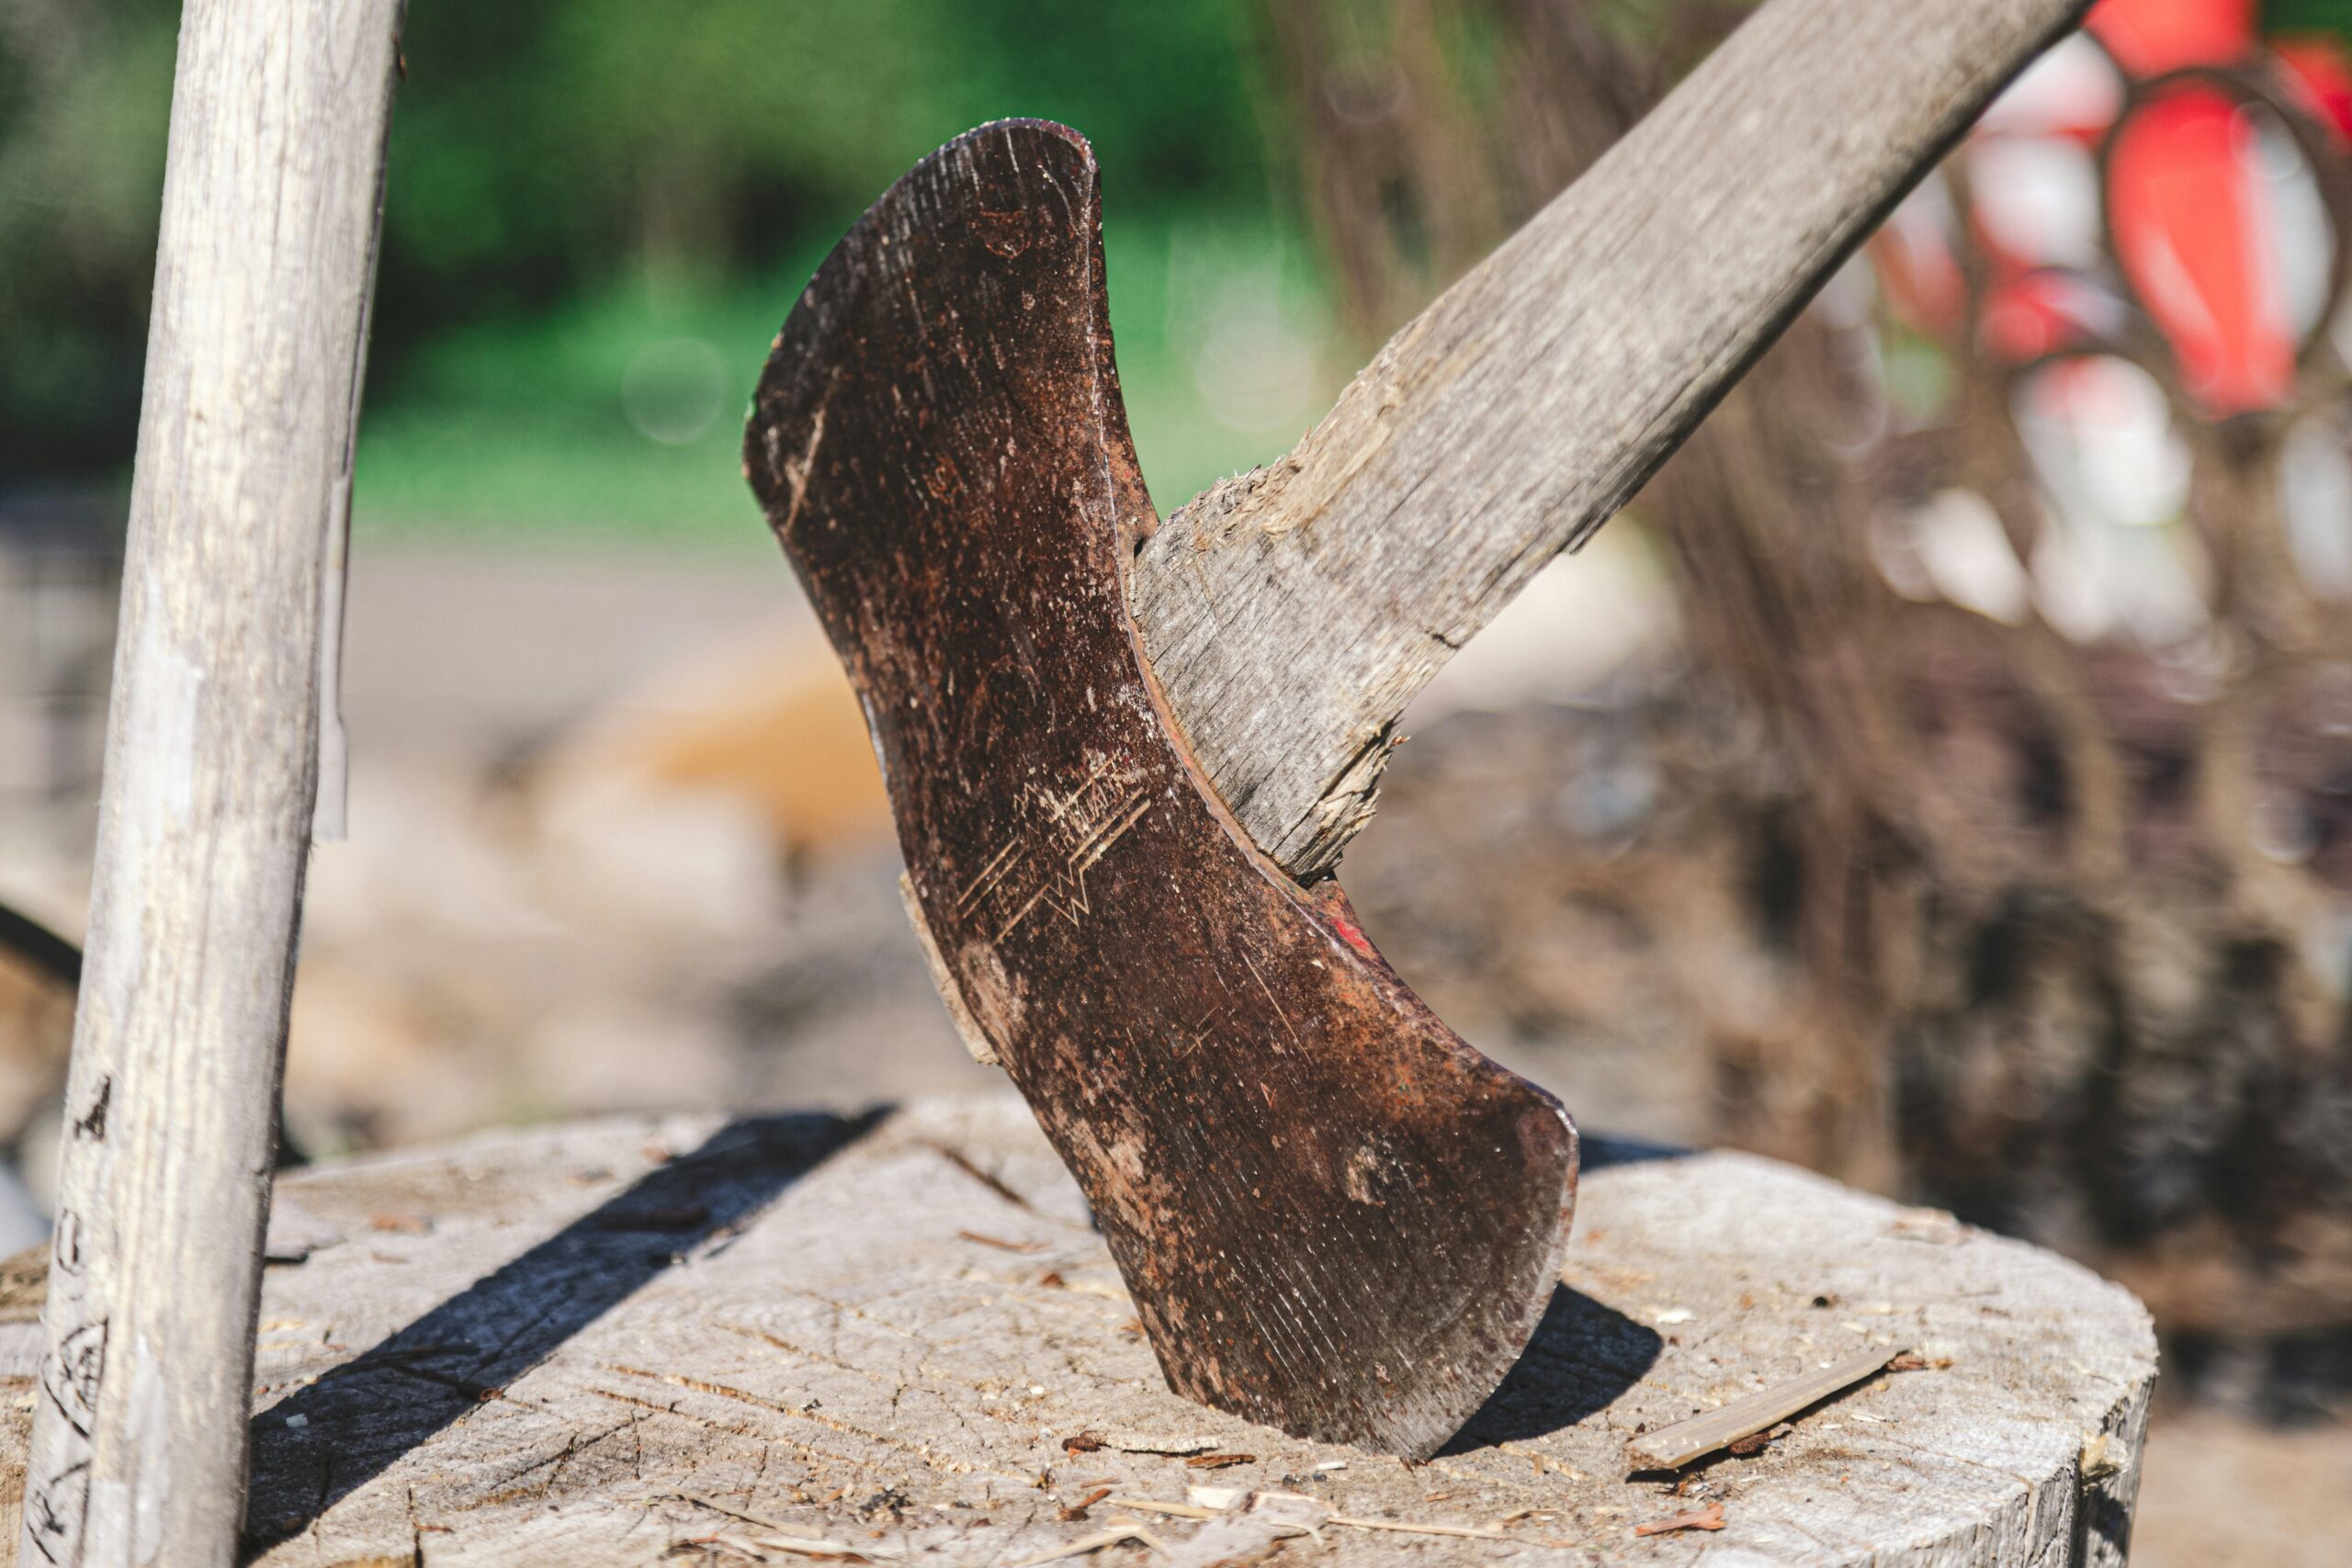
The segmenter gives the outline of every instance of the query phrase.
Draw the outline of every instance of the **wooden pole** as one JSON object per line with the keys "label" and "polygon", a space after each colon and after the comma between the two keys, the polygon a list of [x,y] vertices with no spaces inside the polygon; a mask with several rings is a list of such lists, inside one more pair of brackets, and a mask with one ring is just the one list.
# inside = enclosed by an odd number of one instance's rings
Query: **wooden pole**
{"label": "wooden pole", "polygon": [[187,0],[182,23],[101,806],[92,913],[74,1054],[22,1554],[26,1563],[226,1566],[235,1560],[242,1520],[260,1258],[272,1179],[288,1004],[316,783],[322,569],[348,478],[402,0]]}
{"label": "wooden pole", "polygon": [[1287,457],[1210,491],[1170,519],[1136,558],[1128,593],[1155,670],[1200,764],[1260,848],[1302,877],[1327,869],[1370,815],[1397,715],[1445,661],[1560,550],[1589,536],[1640,487],[1884,215],[2020,70],[2077,21],[2088,0],[1770,0],[1586,175],[1393,338]]}

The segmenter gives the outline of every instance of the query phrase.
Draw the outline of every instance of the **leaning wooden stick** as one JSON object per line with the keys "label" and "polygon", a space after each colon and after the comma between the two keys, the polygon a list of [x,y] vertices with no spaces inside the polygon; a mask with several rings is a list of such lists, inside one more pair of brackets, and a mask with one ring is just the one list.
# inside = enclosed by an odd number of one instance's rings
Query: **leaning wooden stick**
{"label": "leaning wooden stick", "polygon": [[1129,596],[1156,673],[1203,769],[1259,847],[1302,878],[1328,869],[1370,814],[1398,715],[1440,667],[1556,554],[1590,533],[1631,496],[1894,203],[2018,72],[2080,17],[2086,0],[1770,0],[1590,171],[1387,344],[1289,457],[1208,492],[1170,519],[1134,562]]}
{"label": "leaning wooden stick", "polygon": [[338,488],[346,484],[401,0],[188,1],[180,39],[85,975],[74,1045],[34,1443],[25,1497],[25,1562],[223,1567],[235,1561],[243,1514],[257,1291],[272,1174],[288,1001],[313,806],[322,555]]}

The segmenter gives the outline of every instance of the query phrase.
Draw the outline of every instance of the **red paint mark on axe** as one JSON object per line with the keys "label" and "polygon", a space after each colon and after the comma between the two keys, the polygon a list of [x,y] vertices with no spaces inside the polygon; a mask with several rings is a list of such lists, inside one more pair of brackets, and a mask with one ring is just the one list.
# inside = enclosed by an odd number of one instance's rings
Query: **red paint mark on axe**
{"label": "red paint mark on axe", "polygon": [[1330,923],[1338,934],[1352,947],[1366,956],[1374,956],[1374,951],[1360,927],[1347,914],[1332,911],[1329,916]]}

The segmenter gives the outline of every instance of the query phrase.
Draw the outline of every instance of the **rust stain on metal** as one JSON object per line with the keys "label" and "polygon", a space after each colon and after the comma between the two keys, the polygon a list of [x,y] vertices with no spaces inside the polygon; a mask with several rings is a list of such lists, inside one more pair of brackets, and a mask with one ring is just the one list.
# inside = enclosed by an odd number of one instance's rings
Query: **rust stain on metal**
{"label": "rust stain on metal", "polygon": [[746,442],[747,473],[859,691],[887,777],[913,897],[953,1005],[983,1033],[1090,1199],[1170,1385],[1192,1398],[1298,1433],[1425,1457],[1473,1414],[1522,1349],[1550,1295],[1567,1238],[1577,1135],[1557,1101],[1470,1049],[1415,997],[1366,941],[1336,884],[1302,888],[1258,853],[1200,774],[1152,677],[1124,600],[1123,567],[1157,521],[1133,456],[1113,359],[1100,247],[1097,169],[1082,138],[1044,122],[1002,122],[963,136],[907,175],[850,231],[794,309],[762,378]]}

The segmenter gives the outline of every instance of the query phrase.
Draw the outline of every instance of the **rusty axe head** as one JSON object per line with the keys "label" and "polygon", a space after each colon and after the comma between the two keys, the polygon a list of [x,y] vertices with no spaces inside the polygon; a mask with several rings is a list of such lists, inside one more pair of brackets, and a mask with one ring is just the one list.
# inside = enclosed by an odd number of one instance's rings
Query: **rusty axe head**
{"label": "rusty axe head", "polygon": [[786,321],[758,389],[746,444],[749,477],[855,683],[888,782],[909,874],[909,905],[967,1038],[1009,1072],[1092,1204],[1170,1383],[1181,1393],[1295,1433],[1425,1457],[1476,1410],[1521,1352],[1548,1301],[1568,1233],[1577,1139],[1558,1102],[1466,1046],[1374,952],[1334,883],[1304,889],[1260,853],[1202,776],[1156,683],[1126,608],[1122,570],[1156,521],[1133,454],[1114,364],[1100,246],[1097,170],[1084,140],[1059,126],[1016,120],[976,130],[925,160],[877,201],[824,263]]}

